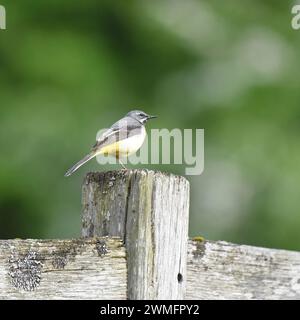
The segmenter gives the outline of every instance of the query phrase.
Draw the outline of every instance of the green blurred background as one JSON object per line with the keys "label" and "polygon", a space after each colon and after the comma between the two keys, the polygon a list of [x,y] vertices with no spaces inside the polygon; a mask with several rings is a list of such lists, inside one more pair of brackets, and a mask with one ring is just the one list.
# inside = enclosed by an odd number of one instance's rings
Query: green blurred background
{"label": "green blurred background", "polygon": [[[114,1],[33,0],[21,1],[1,0],[7,11],[7,30],[0,33],[0,238],[64,238],[80,236],[81,184],[85,173],[92,170],[108,170],[109,166],[101,167],[93,160],[70,178],[64,178],[64,172],[87,152],[94,141],[97,130],[108,126],[132,109],[140,107],[151,114],[158,114],[159,118],[149,124],[149,128],[205,128],[205,170],[201,176],[186,177],[191,181],[190,236],[201,235],[208,238],[262,246],[300,250],[300,188],[300,152],[299,145],[300,123],[300,76],[298,59],[300,51],[300,32],[291,28],[291,8],[295,1],[230,0]],[[149,166],[154,169],[161,169],[184,174],[184,166]]]}

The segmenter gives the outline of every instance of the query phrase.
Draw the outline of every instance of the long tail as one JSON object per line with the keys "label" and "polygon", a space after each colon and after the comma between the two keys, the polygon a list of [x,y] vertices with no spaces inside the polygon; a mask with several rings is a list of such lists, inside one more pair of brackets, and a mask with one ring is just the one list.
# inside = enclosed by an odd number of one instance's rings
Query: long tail
{"label": "long tail", "polygon": [[94,157],[96,156],[96,154],[95,152],[91,152],[91,153],[87,155],[73,166],[65,173],[65,177],[67,177],[71,175],[72,174],[84,164]]}

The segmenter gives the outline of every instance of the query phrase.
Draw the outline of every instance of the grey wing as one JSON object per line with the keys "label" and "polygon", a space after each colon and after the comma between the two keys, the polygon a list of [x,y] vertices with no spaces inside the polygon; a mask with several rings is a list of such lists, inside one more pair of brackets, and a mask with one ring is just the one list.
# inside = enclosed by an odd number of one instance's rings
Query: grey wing
{"label": "grey wing", "polygon": [[140,130],[140,126],[139,123],[132,123],[131,119],[126,117],[120,120],[115,123],[98,138],[95,144],[92,148],[93,151],[97,150],[99,147],[103,147],[124,139],[125,139],[132,135],[138,133],[136,132]]}

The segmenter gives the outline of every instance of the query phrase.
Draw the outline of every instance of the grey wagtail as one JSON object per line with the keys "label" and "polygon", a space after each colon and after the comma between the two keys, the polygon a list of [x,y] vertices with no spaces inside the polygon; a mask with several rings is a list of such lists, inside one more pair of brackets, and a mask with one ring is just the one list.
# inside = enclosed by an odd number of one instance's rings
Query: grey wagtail
{"label": "grey wagtail", "polygon": [[69,176],[89,160],[100,154],[114,156],[118,159],[123,168],[126,169],[120,160],[121,157],[124,157],[134,153],[140,149],[145,139],[146,135],[145,124],[150,119],[156,118],[156,116],[151,116],[142,111],[136,110],[129,112],[126,116],[115,123],[98,138],[90,153],[68,170],[65,174],[65,176]]}

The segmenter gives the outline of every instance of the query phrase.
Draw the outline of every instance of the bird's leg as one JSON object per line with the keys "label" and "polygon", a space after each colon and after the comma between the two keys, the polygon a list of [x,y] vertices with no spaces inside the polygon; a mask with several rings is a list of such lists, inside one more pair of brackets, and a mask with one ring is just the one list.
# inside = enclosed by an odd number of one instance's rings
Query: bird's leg
{"label": "bird's leg", "polygon": [[119,158],[119,163],[120,163],[123,169],[127,170],[127,169],[123,163],[122,163],[120,159]]}
{"label": "bird's leg", "polygon": [[116,158],[119,162],[121,165],[123,169],[127,170],[127,169],[122,162],[120,158],[120,154],[118,149],[116,152]]}

